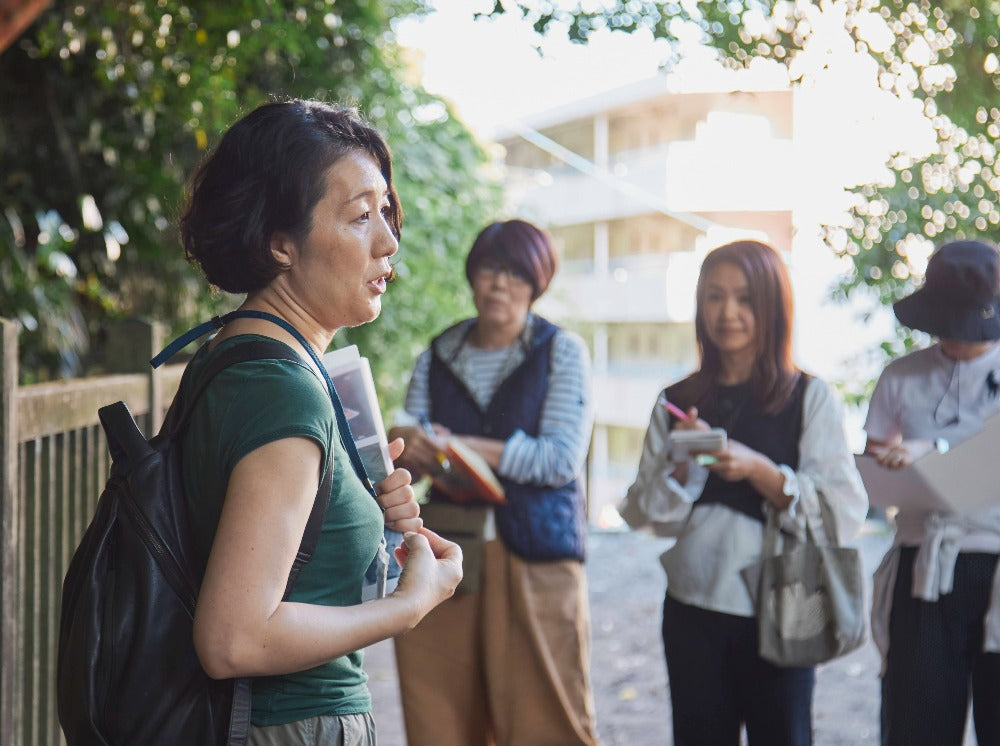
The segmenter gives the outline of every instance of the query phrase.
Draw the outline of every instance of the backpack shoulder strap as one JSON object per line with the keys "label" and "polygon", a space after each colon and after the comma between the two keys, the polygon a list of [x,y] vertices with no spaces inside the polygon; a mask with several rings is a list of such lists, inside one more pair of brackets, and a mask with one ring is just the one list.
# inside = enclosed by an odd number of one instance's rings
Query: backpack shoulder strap
{"label": "backpack shoulder strap", "polygon": [[287,360],[306,368],[300,357],[285,345],[277,342],[256,340],[231,346],[218,354],[201,373],[191,394],[187,396],[176,413],[170,412],[163,429],[169,428],[169,437],[174,438],[179,436],[186,428],[195,405],[216,375],[228,368],[239,363],[270,359]]}
{"label": "backpack shoulder strap", "polygon": [[[195,404],[215,376],[223,370],[242,362],[274,359],[291,361],[311,371],[302,361],[298,355],[282,343],[259,340],[232,346],[221,352],[201,374],[191,395],[186,398],[176,416],[164,426],[165,430],[169,423],[168,438],[177,438],[186,428]],[[332,489],[333,465],[333,442],[327,452],[324,477],[318,489],[293,566],[290,571],[283,598],[287,597],[303,567],[312,559],[319,537]]]}

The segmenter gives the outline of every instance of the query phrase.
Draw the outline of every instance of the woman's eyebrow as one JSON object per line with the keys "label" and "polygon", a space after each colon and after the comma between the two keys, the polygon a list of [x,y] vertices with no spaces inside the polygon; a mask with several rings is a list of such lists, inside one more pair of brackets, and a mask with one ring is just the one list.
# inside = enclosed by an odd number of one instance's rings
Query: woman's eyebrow
{"label": "woman's eyebrow", "polygon": [[367,197],[372,196],[377,198],[379,193],[378,189],[374,187],[370,187],[361,191],[345,200],[344,204],[349,204]]}

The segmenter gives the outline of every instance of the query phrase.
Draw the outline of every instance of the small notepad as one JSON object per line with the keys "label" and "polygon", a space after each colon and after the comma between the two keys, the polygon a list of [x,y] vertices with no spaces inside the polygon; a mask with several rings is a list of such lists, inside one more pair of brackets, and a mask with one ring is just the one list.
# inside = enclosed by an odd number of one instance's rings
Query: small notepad
{"label": "small notepad", "polygon": [[721,428],[713,428],[708,430],[674,430],[669,433],[670,453],[675,460],[687,458],[692,454],[720,451],[727,447],[727,432]]}

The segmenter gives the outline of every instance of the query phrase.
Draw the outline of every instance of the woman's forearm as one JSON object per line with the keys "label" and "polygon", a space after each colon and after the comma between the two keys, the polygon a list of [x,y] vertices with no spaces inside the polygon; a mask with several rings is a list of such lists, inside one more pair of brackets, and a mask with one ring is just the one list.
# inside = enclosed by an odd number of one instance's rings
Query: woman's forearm
{"label": "woman's forearm", "polygon": [[214,678],[229,678],[251,676],[280,675],[309,669],[372,644],[412,629],[422,616],[420,608],[411,600],[393,595],[381,600],[349,607],[330,607],[304,603],[282,602],[262,627],[247,624],[245,620],[235,619],[226,627],[208,631],[195,624],[195,643],[199,658],[208,675]]}
{"label": "woman's forearm", "polygon": [[500,463],[507,441],[479,436],[467,435],[455,436],[456,437],[479,454],[495,470],[499,468]]}

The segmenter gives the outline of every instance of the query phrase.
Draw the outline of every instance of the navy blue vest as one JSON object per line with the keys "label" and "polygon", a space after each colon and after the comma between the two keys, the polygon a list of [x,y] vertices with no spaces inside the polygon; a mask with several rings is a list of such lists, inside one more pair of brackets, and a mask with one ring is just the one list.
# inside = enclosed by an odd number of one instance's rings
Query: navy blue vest
{"label": "navy blue vest", "polygon": [[[688,402],[685,395],[689,382],[688,378],[669,387],[665,391],[668,400],[680,404],[685,411],[692,405],[698,406],[699,417],[713,426],[725,428],[730,437],[767,456],[777,464],[784,464],[796,471],[799,463],[799,443],[802,431],[804,392],[809,376],[802,373],[782,409],[774,414],[763,414],[754,401],[748,384],[729,386],[718,385],[699,402]],[[764,522],[763,498],[746,479],[730,483],[712,472],[696,504],[721,503],[760,522]]]}
{"label": "navy blue vest", "polygon": [[[558,327],[536,315],[533,320],[532,335],[523,363],[501,382],[485,410],[481,409],[468,389],[440,356],[439,342],[450,330],[446,331],[433,340],[429,382],[431,419],[448,427],[454,434],[467,434],[507,440],[518,428],[530,436],[537,436],[545,397],[547,393],[552,341]],[[516,483],[500,476],[506,495],[506,504],[494,508],[498,533],[508,550],[527,560],[584,559],[586,526],[583,495],[576,479],[558,488]],[[432,489],[431,500],[448,500],[445,496]]]}

